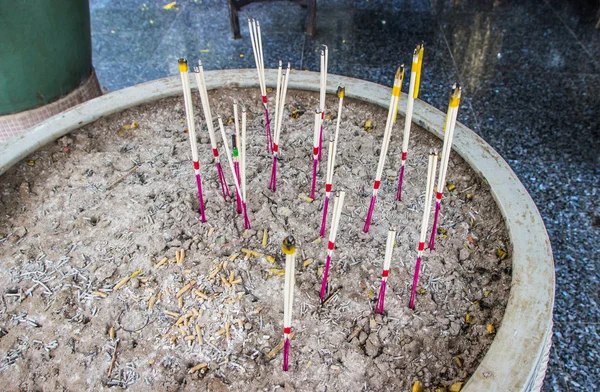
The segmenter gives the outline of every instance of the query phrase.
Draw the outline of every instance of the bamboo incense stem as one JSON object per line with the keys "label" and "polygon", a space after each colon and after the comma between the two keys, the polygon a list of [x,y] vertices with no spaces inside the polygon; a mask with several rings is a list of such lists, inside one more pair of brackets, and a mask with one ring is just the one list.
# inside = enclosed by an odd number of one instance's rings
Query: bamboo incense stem
{"label": "bamboo incense stem", "polygon": [[265,76],[264,69],[264,60],[262,44],[261,31],[259,22],[254,19],[248,19],[249,30],[252,43],[253,51],[258,74],[259,83],[262,97],[262,101],[265,112],[265,127],[267,151],[272,154],[272,142],[271,131],[267,101]]}
{"label": "bamboo incense stem", "polygon": [[440,210],[443,191],[445,185],[450,153],[451,153],[453,139],[461,95],[461,87],[457,82],[453,87],[446,117],[445,127],[444,128],[445,134],[441,159],[441,164],[437,186],[436,201],[436,205],[432,229],[428,248],[433,251],[435,247],[435,237],[437,229],[438,218]]}
{"label": "bamboo incense stem", "polygon": [[282,251],[285,255],[286,259],[284,293],[284,314],[283,331],[284,347],[283,370],[288,372],[289,366],[290,338],[291,330],[292,313],[294,292],[295,276],[296,242],[293,236],[290,235],[283,240]]}
{"label": "bamboo incense stem", "polygon": [[241,195],[242,193],[240,190],[240,182],[238,177],[236,174],[231,152],[229,150],[227,139],[224,127],[221,116],[218,116],[218,122],[221,134],[223,140],[223,144],[226,152],[228,162],[231,170],[234,176],[234,182],[237,194]]}
{"label": "bamboo incense stem", "polygon": [[429,155],[427,177],[425,201],[423,216],[421,225],[421,229],[418,247],[418,252],[412,286],[409,304],[409,308],[414,309],[414,304],[416,291],[424,247],[430,213],[435,181],[435,176],[438,156],[437,152],[431,152]]}
{"label": "bamboo incense stem", "polygon": [[376,312],[382,314],[384,313],[384,303],[387,281],[389,273],[391,262],[392,255],[395,242],[396,231],[392,228],[390,228],[387,237],[385,255],[382,274],[379,294],[376,306]]}
{"label": "bamboo incense stem", "polygon": [[242,197],[242,206],[244,218],[244,226],[246,230],[252,228],[248,217],[247,210],[246,173],[246,141],[247,121],[247,117],[246,110],[243,106],[242,111],[242,126],[240,142],[240,174]]}
{"label": "bamboo incense stem", "polygon": [[382,174],[388,149],[395,116],[397,112],[398,103],[400,96],[402,83],[404,75],[404,67],[402,64],[397,70],[394,81],[386,123],[382,142],[382,146],[379,159],[376,175],[373,188],[373,192],[364,227],[363,228],[363,232],[367,233],[369,230],[373,212],[377,197],[378,190],[380,186]]}
{"label": "bamboo incense stem", "polygon": [[[279,143],[283,119],[283,110],[284,110],[291,67],[290,63],[288,62],[286,71],[281,77],[281,62],[280,62],[278,74],[278,79],[276,97],[276,106],[275,117],[276,115],[273,148],[273,161],[271,177],[269,188],[276,192],[277,170],[277,162],[279,155]],[[283,84],[283,86],[279,85]]]}
{"label": "bamboo incense stem", "polygon": [[193,109],[188,72],[188,61],[182,58],[178,61],[183,90],[184,101],[184,105],[186,113],[186,119],[191,147],[193,165],[196,178],[197,188],[199,200],[199,209],[202,223],[206,222],[201,178],[200,173],[200,167],[198,157]]}
{"label": "bamboo incense stem", "polygon": [[311,189],[310,198],[314,200],[315,199],[316,183],[317,170],[318,166],[319,142],[320,128],[321,118],[321,114],[320,109],[316,109],[315,114],[314,121],[315,119],[313,142],[313,169],[312,174]]}
{"label": "bamboo incense stem", "polygon": [[424,50],[423,44],[421,44],[416,46],[413,56],[411,71],[411,76],[408,95],[403,137],[402,148],[401,165],[399,170],[398,185],[396,197],[397,202],[402,200],[402,188],[409,141],[412,122],[412,118],[414,106],[414,102],[418,97]]}
{"label": "bamboo incense stem", "polygon": [[[233,157],[235,172],[235,174],[238,180],[240,179],[239,153],[239,137],[240,133],[239,130],[239,126],[238,105],[235,99],[233,104],[234,108],[234,122],[235,126],[234,131],[232,142]],[[242,202],[241,195],[236,189],[236,213],[241,214],[242,212]]]}
{"label": "bamboo incense stem", "polygon": [[335,246],[335,241],[338,229],[345,196],[345,192],[341,191],[337,193],[337,194],[334,200],[333,214],[329,237],[327,254],[320,294],[321,303],[325,300],[325,296],[327,289],[328,278],[331,260]]}
{"label": "bamboo incense stem", "polygon": [[210,140],[214,159],[224,200],[230,197],[229,187],[228,189],[220,161],[216,140],[212,116],[210,108],[210,104],[207,91],[202,62],[199,59],[199,65],[194,68],[196,81],[199,93]]}
{"label": "bamboo incense stem", "polygon": [[323,239],[325,236],[328,206],[332,187],[335,163],[335,158],[337,150],[337,146],[341,121],[341,117],[344,97],[345,93],[345,87],[338,87],[337,93],[339,100],[335,137],[331,138],[330,141],[327,170],[326,187],[325,200],[324,200],[322,220],[320,232],[320,235]]}
{"label": "bamboo incense stem", "polygon": [[323,125],[325,113],[326,94],[327,78],[328,56],[328,47],[325,45],[323,45],[324,49],[320,53],[321,66],[320,71],[320,100],[321,120],[319,142],[319,151],[318,158],[320,162],[322,159],[322,151],[323,129]]}

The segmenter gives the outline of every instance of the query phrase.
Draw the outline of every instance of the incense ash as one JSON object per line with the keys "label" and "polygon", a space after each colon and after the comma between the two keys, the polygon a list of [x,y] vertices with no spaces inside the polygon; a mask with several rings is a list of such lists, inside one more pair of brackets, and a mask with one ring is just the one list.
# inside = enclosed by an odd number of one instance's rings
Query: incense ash
{"label": "incense ash", "polygon": [[[289,89],[284,104],[276,109],[275,94],[268,95],[266,103],[280,119],[270,129],[278,140],[276,193],[268,189],[273,167],[273,153],[265,148],[265,107],[260,89],[222,89],[206,91],[213,122],[208,127],[200,94],[193,83],[191,90],[198,158],[192,155],[184,99],[179,96],[132,108],[101,119],[40,149],[0,178],[2,193],[0,197],[0,292],[0,384],[29,389],[97,390],[114,386],[139,390],[273,390],[411,390],[415,384],[426,390],[464,384],[484,356],[501,324],[510,288],[512,250],[504,222],[487,185],[455,152],[449,155],[444,196],[437,224],[434,252],[425,247],[412,310],[409,305],[424,211],[429,151],[443,151],[443,142],[412,124],[400,203],[396,198],[402,155],[403,116],[398,116],[388,144],[368,233],[363,232],[389,110],[344,97],[340,112],[340,97],[330,93],[322,107],[320,94]],[[316,170],[316,196],[311,200],[313,149],[322,129],[313,109],[328,108],[323,121],[323,160]],[[195,159],[199,163],[206,223],[202,222],[193,166]],[[321,297],[331,229],[337,226],[325,290]],[[321,237],[324,195],[331,183],[325,238]],[[223,178],[215,165],[210,127],[222,161]],[[295,260],[291,262],[281,246],[293,236]],[[344,192],[343,204],[336,213],[335,200]],[[220,178],[231,191],[225,201]],[[139,125],[122,131],[123,125],[135,122]],[[329,164],[329,151],[334,150],[335,163]],[[369,132],[362,127],[371,119]],[[306,112],[292,114],[299,106]],[[431,217],[425,233],[430,235]],[[384,295],[380,294],[385,273]]]}

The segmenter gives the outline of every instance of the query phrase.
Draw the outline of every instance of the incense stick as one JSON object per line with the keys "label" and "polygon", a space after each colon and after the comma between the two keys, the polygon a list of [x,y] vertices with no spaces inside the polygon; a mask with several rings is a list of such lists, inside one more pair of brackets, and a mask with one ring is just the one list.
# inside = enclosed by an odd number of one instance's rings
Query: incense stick
{"label": "incense stick", "polygon": [[402,64],[397,70],[394,81],[386,123],[382,142],[382,146],[375,179],[374,183],[372,196],[370,204],[363,229],[365,233],[369,231],[375,204],[376,203],[378,190],[380,186],[381,178],[389,145],[389,143],[394,122],[397,111],[404,74],[404,67]]}
{"label": "incense stick", "polygon": [[400,201],[402,197],[402,188],[409,141],[412,122],[412,118],[415,98],[416,100],[419,92],[424,48],[423,44],[421,44],[416,46],[413,56],[411,71],[411,76],[408,95],[403,137],[401,163],[399,171],[398,185],[396,197],[396,201]]}
{"label": "incense stick", "polygon": [[449,159],[452,147],[452,143],[456,124],[457,116],[461,95],[461,87],[457,82],[453,87],[446,117],[445,128],[444,126],[445,134],[441,159],[441,164],[437,186],[436,201],[436,205],[433,224],[429,244],[429,249],[434,250],[435,238],[437,227],[438,217],[440,210],[443,191],[445,184]]}
{"label": "incense stick", "polygon": [[320,232],[320,236],[324,238],[325,236],[327,213],[330,196],[330,194],[332,187],[335,163],[335,158],[337,150],[337,146],[339,135],[343,102],[345,91],[345,87],[338,87],[337,93],[339,100],[336,128],[334,137],[330,138],[327,171],[325,194],[322,219]]}
{"label": "incense stick", "polygon": [[272,142],[271,131],[267,101],[264,67],[264,61],[262,45],[261,31],[259,22],[254,19],[248,19],[249,30],[258,76],[259,82],[265,114],[265,126],[267,151],[272,154]]}
{"label": "incense stick", "polygon": [[281,60],[279,64],[276,97],[275,126],[273,148],[273,160],[271,178],[269,186],[274,192],[276,191],[277,171],[277,162],[279,154],[279,143],[283,119],[283,113],[291,68],[290,67],[290,63],[288,63],[286,72],[281,76],[282,66]]}
{"label": "incense stick", "polygon": [[396,231],[392,228],[390,228],[387,237],[385,255],[381,280],[380,290],[376,307],[375,311],[383,315],[384,311],[384,303],[387,281],[389,273],[391,262],[392,255],[395,241]]}
{"label": "incense stick", "polygon": [[313,167],[312,174],[311,189],[310,198],[314,200],[315,199],[316,183],[317,170],[318,166],[319,142],[320,129],[321,117],[321,113],[319,108],[315,112],[315,116],[314,118],[315,122],[314,126],[313,145]]}
{"label": "incense stick", "polygon": [[200,60],[198,67],[194,68],[196,80],[206,122],[210,140],[215,163],[220,183],[222,194],[225,201],[230,195],[229,189],[227,186],[226,182],[220,161],[213,124],[213,120],[210,107],[202,63]]}
{"label": "incense stick", "polygon": [[334,200],[332,223],[329,236],[327,256],[324,271],[322,283],[320,293],[320,297],[322,303],[324,301],[326,292],[329,272],[331,260],[335,246],[335,240],[339,226],[340,219],[344,201],[345,192],[341,191],[337,193],[337,194]]}
{"label": "incense stick", "polygon": [[[234,121],[235,125],[233,139],[232,138],[233,159],[234,163],[235,175],[239,182],[240,177],[239,154],[239,128],[238,107],[237,102],[235,99],[233,104],[234,108]],[[236,210],[238,214],[242,214],[242,204],[241,195],[236,188]]]}
{"label": "incense stick", "polygon": [[[240,187],[240,182],[238,176],[236,175],[235,168],[233,162],[232,154],[230,153],[224,127],[221,116],[218,116],[218,122],[221,134],[223,140],[223,144],[226,152],[228,162],[231,170],[234,176],[234,182],[236,190],[236,194],[242,195]],[[244,219],[246,224],[247,217],[245,215]],[[235,142],[234,145],[235,147]]]}
{"label": "incense stick", "polygon": [[318,160],[321,161],[322,159],[322,151],[323,129],[323,125],[325,113],[326,94],[328,58],[328,47],[325,45],[323,45],[324,49],[320,53],[320,101],[321,119],[319,139],[319,147]]}
{"label": "incense stick", "polygon": [[193,165],[196,178],[197,188],[199,199],[199,209],[201,217],[201,222],[206,222],[203,198],[202,185],[200,173],[200,168],[197,149],[197,145],[193,112],[193,108],[189,81],[187,60],[182,58],[178,61],[183,90],[184,104],[186,115],[186,119],[191,147]]}
{"label": "incense stick", "polygon": [[290,235],[283,240],[282,251],[286,257],[284,292],[284,315],[283,330],[284,347],[283,370],[288,372],[289,366],[290,338],[291,330],[292,313],[294,292],[295,276],[296,243],[293,236]]}
{"label": "incense stick", "polygon": [[430,152],[428,160],[428,165],[426,189],[424,211],[421,226],[420,238],[418,246],[418,253],[413,280],[413,282],[409,304],[409,308],[414,309],[414,304],[417,285],[421,262],[424,249],[425,241],[427,230],[428,222],[430,214],[432,198],[434,189],[435,175],[438,155],[437,152]]}
{"label": "incense stick", "polygon": [[240,180],[242,196],[242,206],[244,218],[244,225],[245,229],[250,229],[251,225],[247,213],[247,206],[246,177],[246,141],[247,121],[246,110],[243,106],[242,111],[242,124],[241,137],[239,141],[240,147]]}

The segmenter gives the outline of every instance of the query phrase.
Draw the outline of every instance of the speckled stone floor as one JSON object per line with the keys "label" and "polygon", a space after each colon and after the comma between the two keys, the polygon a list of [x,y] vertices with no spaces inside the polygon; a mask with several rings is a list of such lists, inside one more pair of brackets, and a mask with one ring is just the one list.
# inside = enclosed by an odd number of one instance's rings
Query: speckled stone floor
{"label": "speckled stone floor", "polygon": [[420,98],[445,111],[449,86],[458,80],[464,87],[459,119],[487,140],[510,164],[534,198],[547,226],[553,246],[556,269],[555,336],[544,391],[600,390],[600,257],[594,252],[600,245],[600,46],[600,31],[593,28],[599,18],[597,1],[518,0],[318,0],[317,35],[314,39],[302,33],[306,10],[292,3],[252,4],[240,13],[242,40],[233,40],[229,26],[227,3],[223,0],[180,0],[171,11],[161,8],[171,0],[90,0],[94,64],[101,84],[108,89],[114,90],[177,73],[176,59],[182,56],[202,59],[207,69],[255,67],[245,19],[250,15],[261,21],[266,66],[274,67],[279,59],[291,62],[294,68],[316,70],[319,46],[326,43],[330,49],[330,72],[390,85],[397,64],[410,62],[410,54],[416,42],[425,41],[426,49]]}

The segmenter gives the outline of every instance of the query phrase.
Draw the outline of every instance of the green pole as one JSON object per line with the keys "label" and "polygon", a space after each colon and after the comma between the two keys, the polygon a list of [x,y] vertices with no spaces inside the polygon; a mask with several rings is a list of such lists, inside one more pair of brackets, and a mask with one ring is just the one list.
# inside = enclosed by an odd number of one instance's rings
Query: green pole
{"label": "green pole", "polygon": [[90,76],[92,70],[90,20],[89,5],[87,0],[2,0],[0,6],[0,115],[15,113],[45,105],[71,92]]}

